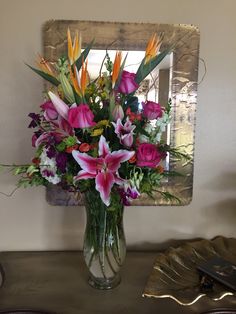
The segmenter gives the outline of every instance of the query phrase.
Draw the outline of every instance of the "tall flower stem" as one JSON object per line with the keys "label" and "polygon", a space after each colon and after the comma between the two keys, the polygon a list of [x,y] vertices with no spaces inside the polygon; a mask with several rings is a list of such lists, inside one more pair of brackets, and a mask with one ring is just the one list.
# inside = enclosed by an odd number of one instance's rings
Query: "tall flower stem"
{"label": "tall flower stem", "polygon": [[108,207],[103,203],[98,192],[94,189],[85,193],[85,202],[87,217],[87,221],[84,242],[84,253],[85,261],[89,270],[90,276],[89,283],[93,286],[100,289],[108,289],[112,288],[118,284],[120,280],[119,272],[123,261],[124,261],[126,249],[123,227],[123,206],[118,196],[116,194],[116,202],[112,202],[112,205]]}

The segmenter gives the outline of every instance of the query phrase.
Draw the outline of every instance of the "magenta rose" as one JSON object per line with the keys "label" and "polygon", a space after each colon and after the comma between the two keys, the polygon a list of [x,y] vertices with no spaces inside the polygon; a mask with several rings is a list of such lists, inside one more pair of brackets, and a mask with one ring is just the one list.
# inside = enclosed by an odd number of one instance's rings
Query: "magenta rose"
{"label": "magenta rose", "polygon": [[119,92],[125,94],[129,94],[133,92],[138,89],[139,85],[135,82],[135,73],[131,73],[127,71],[123,71],[122,74],[120,83],[118,89]]}
{"label": "magenta rose", "polygon": [[40,106],[44,111],[44,116],[47,121],[53,120],[57,119],[58,115],[58,113],[55,108],[52,102],[50,101],[48,101],[44,103]]}
{"label": "magenta rose", "polygon": [[159,151],[156,145],[148,143],[143,143],[139,145],[137,152],[137,166],[144,167],[155,168],[160,162],[160,161],[166,157],[166,153],[162,152]]}
{"label": "magenta rose", "polygon": [[162,117],[163,111],[162,113],[162,109],[160,105],[160,104],[150,101],[145,102],[147,103],[143,103],[143,115],[149,120],[151,120],[156,119]]}
{"label": "magenta rose", "polygon": [[91,110],[87,104],[80,104],[79,106],[75,107],[69,109],[68,114],[68,121],[71,126],[75,128],[89,128],[94,126],[97,124],[92,120],[94,119],[94,115]]}

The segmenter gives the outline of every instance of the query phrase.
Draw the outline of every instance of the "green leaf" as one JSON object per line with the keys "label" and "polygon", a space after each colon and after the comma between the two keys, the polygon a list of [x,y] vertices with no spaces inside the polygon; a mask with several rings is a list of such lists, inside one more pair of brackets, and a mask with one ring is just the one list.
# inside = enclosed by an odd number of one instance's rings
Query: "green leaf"
{"label": "green leaf", "polygon": [[137,84],[141,84],[139,83],[144,80],[146,76],[150,74],[160,62],[164,59],[166,55],[170,53],[170,52],[173,48],[173,45],[167,49],[156,56],[149,61],[150,62],[145,63],[145,57],[142,61],[136,73],[135,80]]}
{"label": "green leaf", "polygon": [[177,204],[181,205],[181,200],[179,198],[172,194],[168,192],[164,192],[159,190],[154,190],[159,193],[160,193],[163,198],[168,201],[172,201],[177,203]]}
{"label": "green leaf", "polygon": [[82,62],[85,61],[94,43],[94,38],[84,50],[81,54],[79,58],[76,60],[74,64],[75,64],[78,71],[80,70],[82,66]]}
{"label": "green leaf", "polygon": [[49,74],[46,73],[31,66],[27,64],[26,64],[29,68],[39,75],[43,78],[48,81],[52,84],[56,86],[58,86],[60,83],[57,79]]}
{"label": "green leaf", "polygon": [[162,174],[163,176],[168,177],[176,177],[174,176],[184,177],[185,175],[176,171],[164,171]]}
{"label": "green leaf", "polygon": [[137,123],[136,126],[136,133],[140,133],[148,137],[149,139],[150,135],[141,125]]}

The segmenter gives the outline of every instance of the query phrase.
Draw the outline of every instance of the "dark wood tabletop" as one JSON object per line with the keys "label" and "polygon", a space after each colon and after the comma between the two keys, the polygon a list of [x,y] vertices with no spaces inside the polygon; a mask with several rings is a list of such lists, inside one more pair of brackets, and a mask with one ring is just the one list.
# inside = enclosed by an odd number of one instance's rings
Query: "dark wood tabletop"
{"label": "dark wood tabletop", "polygon": [[152,252],[128,252],[122,271],[122,281],[120,285],[113,290],[105,291],[97,290],[89,286],[87,282],[88,273],[81,252],[67,252],[6,252],[0,253],[0,262],[5,274],[5,279],[0,290],[0,312],[9,309],[29,309],[47,311],[59,314],[114,314],[118,313],[139,314],[143,314],[196,313],[200,313],[215,308],[223,307],[236,308],[236,298],[229,296],[219,302],[210,301],[206,296],[191,306],[181,306],[174,301],[169,299],[142,298],[142,293],[148,277],[151,271],[156,254]]}

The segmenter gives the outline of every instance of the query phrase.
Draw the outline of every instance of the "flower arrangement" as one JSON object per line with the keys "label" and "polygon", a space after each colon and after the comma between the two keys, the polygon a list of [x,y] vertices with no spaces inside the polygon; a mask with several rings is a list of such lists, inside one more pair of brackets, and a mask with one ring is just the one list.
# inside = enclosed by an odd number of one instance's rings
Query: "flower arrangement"
{"label": "flower arrangement", "polygon": [[165,104],[164,108],[158,103],[148,100],[141,103],[136,95],[141,83],[173,48],[171,47],[159,54],[162,38],[155,34],[150,38],[142,61],[136,73],[131,73],[125,70],[127,56],[122,59],[122,52],[117,51],[113,62],[107,52],[103,66],[103,70],[96,79],[91,80],[87,69],[88,64],[87,57],[92,46],[92,41],[81,53],[81,39],[77,31],[73,43],[71,35],[69,28],[67,33],[68,49],[68,56],[59,58],[58,62],[53,66],[41,57],[37,60],[38,68],[29,67],[53,85],[46,93],[46,100],[40,107],[40,113],[29,113],[31,120],[29,127],[35,130],[32,137],[32,145],[37,150],[31,164],[13,167],[15,175],[20,175],[18,186],[25,186],[56,184],[70,191],[78,191],[83,192],[94,187],[99,193],[102,201],[106,206],[110,205],[115,194],[119,193],[125,205],[129,205],[131,200],[137,198],[142,193],[146,193],[151,197],[154,192],[159,192],[163,197],[174,200],[179,200],[169,193],[159,189],[163,178],[171,173],[162,167],[167,154],[181,154],[175,150],[170,148],[162,139],[162,134],[170,120],[171,104]]}
{"label": "flower arrangement", "polygon": [[91,42],[82,52],[81,47],[81,39],[77,32],[72,43],[70,29],[67,34],[68,50],[68,56],[60,58],[54,66],[39,56],[38,68],[29,67],[46,80],[51,83],[51,88],[45,92],[46,98],[40,109],[40,113],[29,113],[31,120],[29,127],[33,129],[32,144],[36,151],[31,164],[10,166],[16,175],[20,176],[18,185],[23,187],[52,184],[57,185],[68,191],[85,193],[85,205],[87,213],[87,222],[84,240],[84,258],[90,272],[90,284],[100,289],[109,289],[117,285],[120,280],[119,271],[125,257],[126,248],[123,227],[123,213],[124,205],[129,205],[144,192],[153,198],[153,193],[159,193],[168,200],[179,201],[177,197],[162,189],[162,181],[167,175],[179,175],[165,168],[165,160],[169,153],[179,157],[185,156],[165,143],[161,137],[171,119],[171,102],[163,106],[149,99],[140,102],[137,93],[143,81],[173,48],[173,46],[159,53],[162,40],[162,36],[153,35],[149,41],[142,60],[135,74],[126,71],[126,61],[127,55],[123,58],[121,52],[117,51],[113,62],[107,52],[101,67],[99,76],[91,80],[88,70],[88,55],[94,42]]}

